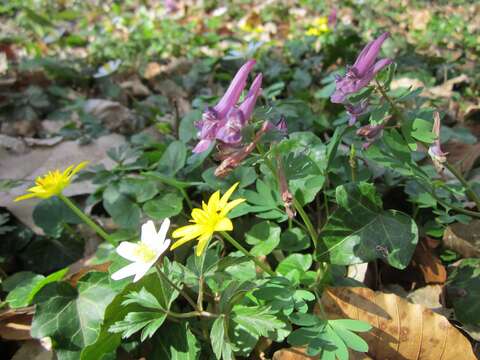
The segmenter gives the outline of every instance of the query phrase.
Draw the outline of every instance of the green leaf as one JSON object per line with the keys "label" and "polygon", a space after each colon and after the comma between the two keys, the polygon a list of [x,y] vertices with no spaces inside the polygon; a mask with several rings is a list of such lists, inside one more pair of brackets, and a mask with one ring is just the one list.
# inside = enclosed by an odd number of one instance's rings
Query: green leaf
{"label": "green leaf", "polygon": [[76,288],[65,282],[51,283],[44,287],[37,295],[34,300],[36,305],[35,315],[33,319],[31,333],[34,338],[52,337],[56,349],[62,349],[72,351],[79,351],[86,346],[94,342],[99,333],[101,324],[103,320],[105,308],[115,296],[115,292],[110,284],[109,273],[92,272],[84,276],[78,283]]}
{"label": "green leaf", "polygon": [[346,345],[349,348],[359,352],[368,352],[368,345],[365,340],[351,331],[369,331],[372,327],[368,324],[360,321],[348,319],[341,319],[339,320],[333,320],[329,321],[329,324],[335,332],[342,340]]}
{"label": "green leaf", "polygon": [[29,272],[19,272],[8,278],[2,283],[2,287],[5,291],[9,291],[6,300],[11,308],[17,308],[29,306],[35,296],[43,287],[52,282],[58,281],[62,279],[68,271],[67,267],[51,274],[47,277]]}
{"label": "green leaf", "polygon": [[306,249],[310,247],[310,243],[311,241],[309,236],[300,228],[296,227],[293,227],[284,231],[283,231],[280,238],[280,242],[278,246],[278,249],[287,251],[291,252],[298,251]]}
{"label": "green leaf", "polygon": [[336,199],[339,207],[330,217],[322,232],[322,239],[329,251],[319,254],[323,256],[328,252],[331,263],[339,265],[347,265],[371,261],[375,259],[382,259],[395,268],[404,269],[408,264],[418,241],[418,228],[414,221],[407,215],[394,210],[382,210],[381,201],[375,191],[373,184],[364,183],[340,185],[336,190]]}
{"label": "green leaf", "polygon": [[195,126],[195,121],[201,119],[202,115],[201,111],[195,110],[190,112],[183,117],[180,122],[179,129],[179,138],[182,142],[186,143],[191,140],[195,138],[198,130]]}
{"label": "green leaf", "polygon": [[279,195],[278,189],[274,190],[272,185],[258,179],[256,183],[256,192],[251,190],[245,190],[242,195],[247,199],[249,211],[257,213],[256,216],[265,219],[275,219],[278,221],[284,221],[288,218],[283,209],[283,203]]}
{"label": "green leaf", "polygon": [[168,192],[170,193],[165,193],[159,196],[154,199],[148,201],[144,204],[143,209],[148,216],[153,219],[157,220],[164,219],[168,217],[172,217],[178,215],[182,211],[183,205],[183,197],[177,192]]}
{"label": "green leaf", "polygon": [[73,211],[57,197],[53,197],[48,199],[43,200],[35,206],[32,216],[35,224],[44,230],[45,234],[53,236],[59,236],[63,228],[63,224],[77,224],[82,222],[80,218],[72,212]]}
{"label": "green leaf", "polygon": [[472,259],[463,259],[459,266],[455,268],[449,276],[447,283],[447,292],[455,310],[455,314],[458,320],[465,324],[480,325],[480,259]]}
{"label": "green leaf", "polygon": [[184,167],[186,160],[187,150],[184,144],[180,141],[171,142],[165,151],[159,161],[157,170],[165,175],[172,176],[176,174],[180,170]]}
{"label": "green leaf", "polygon": [[304,276],[306,271],[311,267],[312,263],[312,256],[309,254],[291,254],[286,258],[281,261],[277,267],[276,272],[279,274],[283,275],[295,284],[299,283],[301,278]]}
{"label": "green leaf", "polygon": [[280,235],[281,231],[280,227],[275,224],[268,221],[264,221],[255,225],[245,234],[245,239],[247,243],[254,246],[249,252],[254,256],[265,256],[271,253],[276,247],[280,241]]}
{"label": "green leaf", "polygon": [[240,325],[256,337],[267,336],[269,332],[276,330],[276,329],[284,327],[284,323],[278,319],[270,310],[268,307],[256,306],[251,307],[242,305],[235,305],[232,310],[232,321],[233,321]]}
{"label": "green leaf", "polygon": [[[138,292],[143,288],[154,296],[160,305],[165,309],[169,309],[171,304],[178,296],[178,292],[173,289],[167,284],[160,282],[157,274],[153,273],[144,277],[138,282],[127,285],[113,300],[106,308],[105,313],[104,321],[101,325],[99,334],[93,343],[84,348],[81,354],[81,360],[96,360],[101,359],[105,355],[115,351],[121,342],[121,334],[109,332],[109,328],[117,322],[124,320],[128,313],[145,311],[145,308],[138,304],[133,302],[127,305],[121,305],[126,300],[128,295],[133,292]],[[164,259],[164,272],[170,275],[172,265]],[[146,335],[149,335],[150,329],[146,329]],[[152,326],[156,326],[154,318]]]}
{"label": "green leaf", "polygon": [[103,194],[103,205],[105,209],[113,219],[115,223],[124,228],[137,228],[139,224],[141,212],[140,207],[128,196],[120,192],[118,184],[113,184],[107,187]]}
{"label": "green leaf", "polygon": [[119,187],[119,191],[125,195],[129,195],[136,199],[137,202],[142,203],[153,198],[159,191],[156,182],[150,179],[134,178],[125,178],[120,181]]}
{"label": "green leaf", "polygon": [[200,353],[201,347],[199,342],[191,331],[187,322],[178,323],[169,322],[164,327],[161,333],[158,333],[153,339],[153,351],[147,356],[147,360],[167,359],[172,360],[196,360],[200,358]]}
{"label": "green leaf", "polygon": [[217,360],[223,359],[224,360],[229,360],[233,359],[233,350],[232,345],[228,339],[228,335],[225,330],[226,326],[226,318],[223,314],[214,321],[211,329],[210,336],[212,348],[213,351]]}
{"label": "green leaf", "polygon": [[431,143],[435,140],[436,136],[432,131],[433,123],[429,121],[419,118],[413,119],[411,130],[411,136],[420,141],[427,143]]}

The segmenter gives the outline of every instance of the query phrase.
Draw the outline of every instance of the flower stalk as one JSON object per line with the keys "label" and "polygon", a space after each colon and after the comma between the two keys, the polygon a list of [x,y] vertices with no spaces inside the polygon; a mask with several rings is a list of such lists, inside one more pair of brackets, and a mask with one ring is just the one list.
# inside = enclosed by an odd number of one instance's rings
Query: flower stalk
{"label": "flower stalk", "polygon": [[220,233],[225,240],[226,240],[238,250],[255,262],[256,265],[271,276],[275,276],[275,273],[270,269],[262,262],[254,256],[239,243],[231,236],[227,233],[223,231],[224,232],[220,232]]}
{"label": "flower stalk", "polygon": [[57,196],[87,225],[93,230],[101,237],[112,245],[116,245],[115,243],[107,233],[81,210],[67,197],[62,194],[58,194]]}

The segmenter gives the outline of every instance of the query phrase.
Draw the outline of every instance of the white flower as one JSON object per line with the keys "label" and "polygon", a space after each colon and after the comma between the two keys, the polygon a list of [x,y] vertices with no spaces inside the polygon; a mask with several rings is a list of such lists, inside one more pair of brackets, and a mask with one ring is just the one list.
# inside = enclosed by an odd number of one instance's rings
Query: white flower
{"label": "white flower", "polygon": [[112,60],[99,67],[97,71],[93,76],[95,78],[99,78],[111,75],[113,73],[117,70],[122,63],[122,61],[120,60]]}
{"label": "white flower", "polygon": [[119,280],[130,276],[135,275],[133,282],[136,282],[142,278],[155,263],[162,254],[167,250],[171,243],[171,239],[166,239],[166,235],[170,225],[170,221],[167,217],[163,222],[157,234],[154,222],[150,220],[141,226],[141,243],[121,242],[116,250],[118,254],[132,263],[124,267],[116,272],[111,276],[113,280]]}

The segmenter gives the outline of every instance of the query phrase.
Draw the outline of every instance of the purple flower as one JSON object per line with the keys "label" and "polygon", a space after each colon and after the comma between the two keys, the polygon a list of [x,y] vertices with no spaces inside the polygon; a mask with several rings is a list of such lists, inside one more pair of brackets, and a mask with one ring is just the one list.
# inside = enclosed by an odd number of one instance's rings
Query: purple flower
{"label": "purple flower", "polygon": [[366,149],[375,141],[380,138],[383,134],[384,126],[386,125],[382,124],[376,125],[369,125],[371,124],[360,127],[357,131],[356,134],[364,137],[366,141],[363,145],[363,148]]}
{"label": "purple flower", "polygon": [[447,157],[448,153],[443,152],[440,146],[440,131],[441,125],[440,116],[438,112],[434,112],[434,119],[433,132],[436,136],[436,140],[433,143],[428,149],[428,153],[431,158],[435,168],[438,173],[442,173],[444,169],[444,164],[447,160],[446,155]]}
{"label": "purple flower", "polygon": [[383,43],[388,37],[390,33],[386,32],[366,45],[357,58],[353,66],[351,67],[347,67],[347,73],[343,78],[338,76],[336,80],[336,89],[331,98],[332,103],[344,103],[346,96],[357,92],[369,84],[370,82],[381,69],[390,64],[394,60],[386,58],[376,61],[379,52]]}
{"label": "purple flower", "polygon": [[328,17],[328,27],[333,29],[334,28],[335,28],[337,21],[337,10],[334,6],[334,8],[332,8],[330,13]]}
{"label": "purple flower", "polygon": [[248,76],[255,64],[255,60],[249,60],[240,68],[223,96],[215,106],[207,108],[203,114],[201,120],[196,123],[196,127],[199,129],[198,136],[200,140],[193,150],[194,153],[199,153],[205,151],[215,140],[219,140],[226,144],[237,145],[241,142],[242,138],[241,131],[251,118],[256,101],[261,92],[262,74],[258,74],[254,80],[244,101],[237,107],[236,105],[246,85]]}
{"label": "purple flower", "polygon": [[359,116],[361,116],[367,109],[369,104],[368,103],[368,99],[364,99],[359,103],[354,105],[352,104],[345,104],[345,107],[349,116],[349,126],[353,126],[356,122]]}

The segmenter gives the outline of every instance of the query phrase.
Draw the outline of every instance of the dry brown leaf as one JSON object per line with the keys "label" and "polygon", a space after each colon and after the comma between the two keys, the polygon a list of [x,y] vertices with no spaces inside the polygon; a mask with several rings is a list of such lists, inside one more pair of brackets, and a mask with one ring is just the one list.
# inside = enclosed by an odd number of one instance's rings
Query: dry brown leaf
{"label": "dry brown leaf", "polygon": [[476,359],[469,341],[463,334],[450,324],[447,319],[418,304],[412,304],[396,295],[373,291],[367,288],[328,288],[324,293],[322,299],[326,312],[331,319],[350,318],[368,322],[373,328],[369,333],[359,333],[369,345],[369,355],[376,359],[423,360],[442,360],[457,359],[460,351],[463,360]]}
{"label": "dry brown leaf", "polygon": [[426,284],[433,284],[437,283],[442,284],[446,282],[447,276],[447,272],[440,259],[434,254],[433,249],[429,248],[423,239],[418,245],[415,250],[412,261],[412,265],[420,271],[424,279]]}
{"label": "dry brown leaf", "polygon": [[457,223],[448,226],[443,235],[443,243],[445,247],[458,253],[465,258],[480,257],[480,220],[473,220],[468,225]]}
{"label": "dry brown leaf", "polygon": [[30,331],[31,329],[31,323],[33,316],[33,307],[25,307],[27,308],[15,309],[8,309],[0,313],[0,338],[8,340],[16,340],[14,341],[31,339]]}
{"label": "dry brown leaf", "polygon": [[463,173],[470,171],[477,160],[480,156],[480,143],[472,144],[466,144],[455,141],[451,141],[443,146],[445,152],[449,153],[448,157],[448,161],[453,164]]}
{"label": "dry brown leaf", "polygon": [[[305,349],[298,347],[293,347],[291,348],[287,348],[276,351],[273,355],[272,360],[318,360],[319,358],[318,356],[314,357],[309,356],[305,354]],[[366,354],[350,351],[349,354],[349,360],[370,360],[373,359]]]}
{"label": "dry brown leaf", "polygon": [[23,343],[18,350],[14,355],[11,360],[53,360],[57,358],[54,353],[52,349],[47,346],[43,346],[42,341],[35,340],[31,340]]}

